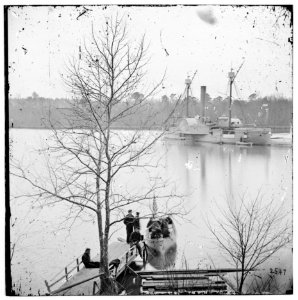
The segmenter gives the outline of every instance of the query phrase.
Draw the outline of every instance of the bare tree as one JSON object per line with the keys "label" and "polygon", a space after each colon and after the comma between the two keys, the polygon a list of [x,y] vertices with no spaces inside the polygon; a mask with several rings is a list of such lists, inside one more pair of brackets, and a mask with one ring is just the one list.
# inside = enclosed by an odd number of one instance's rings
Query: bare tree
{"label": "bare tree", "polygon": [[[70,107],[65,114],[68,124],[68,129],[59,129],[59,123],[51,123],[54,140],[48,144],[46,153],[52,157],[47,160],[47,174],[33,176],[32,172],[19,165],[15,167],[14,175],[24,179],[32,185],[36,192],[33,196],[40,202],[49,204],[64,203],[69,204],[68,211],[74,220],[84,213],[88,216],[95,216],[97,221],[100,256],[104,278],[108,278],[109,239],[112,233],[111,229],[113,225],[123,221],[125,207],[136,203],[147,202],[155,197],[160,198],[168,209],[167,214],[182,213],[181,198],[176,196],[177,201],[171,209],[169,201],[175,198],[176,192],[170,189],[165,192],[166,183],[154,173],[158,164],[158,160],[152,162],[152,148],[158,140],[163,135],[163,131],[150,133],[144,131],[152,126],[150,111],[150,98],[161,86],[163,79],[152,87],[144,96],[135,98],[131,97],[138,89],[144,93],[144,86],[140,85],[145,75],[144,67],[147,63],[144,37],[138,42],[133,42],[129,40],[125,23],[117,17],[107,19],[103,28],[97,32],[92,29],[91,39],[90,43],[85,42],[84,47],[80,48],[79,59],[72,59],[67,66],[67,73],[63,75],[65,82],[75,96],[69,103]],[[125,187],[120,191],[117,184],[118,176],[130,176],[132,172],[139,172],[140,176],[147,176],[151,178],[146,184],[148,190]],[[135,125],[136,131],[120,131],[114,129],[127,126]]]}
{"label": "bare tree", "polygon": [[240,277],[237,272],[236,281],[237,285],[236,290],[239,294],[243,294],[243,285],[250,271],[254,271],[279,250],[289,243],[292,237],[292,228],[289,222],[289,218],[288,213],[283,210],[281,205],[277,205],[273,200],[268,203],[261,197],[258,194],[257,197],[251,201],[246,201],[244,196],[240,199],[238,206],[229,202],[226,210],[220,210],[220,215],[215,217],[215,227],[208,220],[207,225],[210,231],[215,238],[218,246],[223,252],[228,261],[240,269]]}

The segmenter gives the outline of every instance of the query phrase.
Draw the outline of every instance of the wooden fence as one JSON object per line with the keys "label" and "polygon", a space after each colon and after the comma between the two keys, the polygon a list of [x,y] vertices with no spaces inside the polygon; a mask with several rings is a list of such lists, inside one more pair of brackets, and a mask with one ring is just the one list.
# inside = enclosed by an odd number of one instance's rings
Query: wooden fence
{"label": "wooden fence", "polygon": [[49,293],[51,293],[52,288],[59,283],[67,281],[72,277],[75,273],[80,271],[80,267],[82,263],[82,261],[80,257],[77,257],[64,268],[60,271],[51,279],[49,281],[45,280],[45,284]]}

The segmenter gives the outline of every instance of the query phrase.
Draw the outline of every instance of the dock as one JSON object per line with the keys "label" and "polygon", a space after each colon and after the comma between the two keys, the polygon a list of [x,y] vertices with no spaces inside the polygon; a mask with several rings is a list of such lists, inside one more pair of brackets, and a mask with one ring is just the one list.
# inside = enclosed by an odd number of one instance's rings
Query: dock
{"label": "dock", "polygon": [[[111,266],[110,271],[110,276],[122,288],[117,293],[124,291],[125,294],[138,295],[199,294],[234,294],[234,288],[224,276],[228,273],[241,271],[238,269],[211,269],[175,270],[177,269],[147,271],[145,266],[148,258],[147,247],[145,242],[141,240],[140,244],[143,258],[141,259],[135,246],[130,247],[126,242],[114,242],[109,245],[110,251],[109,262],[115,259],[119,259],[120,263],[117,269]],[[56,296],[86,296],[99,295],[100,280],[100,276],[104,272],[100,272],[100,268],[85,268],[82,264],[81,258],[77,258],[68,265],[49,281],[45,281],[48,291],[47,295]],[[138,270],[132,268],[133,263],[138,265]],[[99,257],[95,256],[92,261],[99,261]]]}
{"label": "dock", "polygon": [[[62,296],[95,295],[99,293],[100,280],[99,278],[101,274],[99,268],[85,268],[80,257],[78,257],[68,265],[49,281],[45,281],[46,286],[48,291],[48,295]],[[110,269],[110,275],[116,279],[124,272],[127,266],[133,262],[138,255],[137,250],[135,246],[131,247],[125,242],[114,242],[109,245],[109,262],[115,259],[119,259],[120,263],[117,269],[113,268]],[[140,242],[141,250],[145,253],[145,242]],[[99,255],[91,259],[94,261],[99,261]],[[142,256],[146,258],[146,255]]]}
{"label": "dock", "polygon": [[234,288],[230,284],[223,276],[232,272],[238,272],[241,270],[235,269],[208,269],[206,270],[195,269],[191,270],[174,270],[152,271],[142,271],[138,273],[139,295],[162,295],[177,294],[181,295],[186,294],[235,294]]}

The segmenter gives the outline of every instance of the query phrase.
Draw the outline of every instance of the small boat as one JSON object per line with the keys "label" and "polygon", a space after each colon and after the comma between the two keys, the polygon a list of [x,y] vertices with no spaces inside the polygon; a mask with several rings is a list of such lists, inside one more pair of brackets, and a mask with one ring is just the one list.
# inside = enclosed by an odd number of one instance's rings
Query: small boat
{"label": "small boat", "polygon": [[166,269],[174,265],[176,257],[177,248],[176,237],[176,229],[172,218],[168,216],[165,217],[155,218],[154,217],[150,219],[147,225],[145,237],[145,242],[147,247],[148,257],[148,261],[151,265],[157,269]]}
{"label": "small boat", "polygon": [[252,142],[248,142],[238,141],[237,140],[236,145],[241,146],[251,146],[254,144]]}
{"label": "small boat", "polygon": [[177,235],[175,225],[172,218],[168,216],[157,217],[157,207],[156,200],[154,197],[153,202],[153,212],[152,216],[147,224],[146,228],[145,237],[145,242],[147,250],[148,257],[148,261],[150,265],[157,269],[167,269],[173,266],[176,260],[177,246],[176,239]]}

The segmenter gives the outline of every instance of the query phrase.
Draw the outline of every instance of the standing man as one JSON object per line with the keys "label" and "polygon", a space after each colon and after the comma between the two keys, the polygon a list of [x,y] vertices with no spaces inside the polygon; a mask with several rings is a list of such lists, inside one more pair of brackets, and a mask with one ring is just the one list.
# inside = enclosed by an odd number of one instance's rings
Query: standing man
{"label": "standing man", "polygon": [[134,220],[134,230],[138,229],[139,231],[140,229],[140,223],[139,212],[136,212],[136,216]]}
{"label": "standing man", "polygon": [[132,210],[128,210],[128,213],[124,219],[124,223],[126,226],[127,237],[126,241],[129,245],[130,240],[130,236],[133,231],[134,223],[134,217],[132,213]]}

